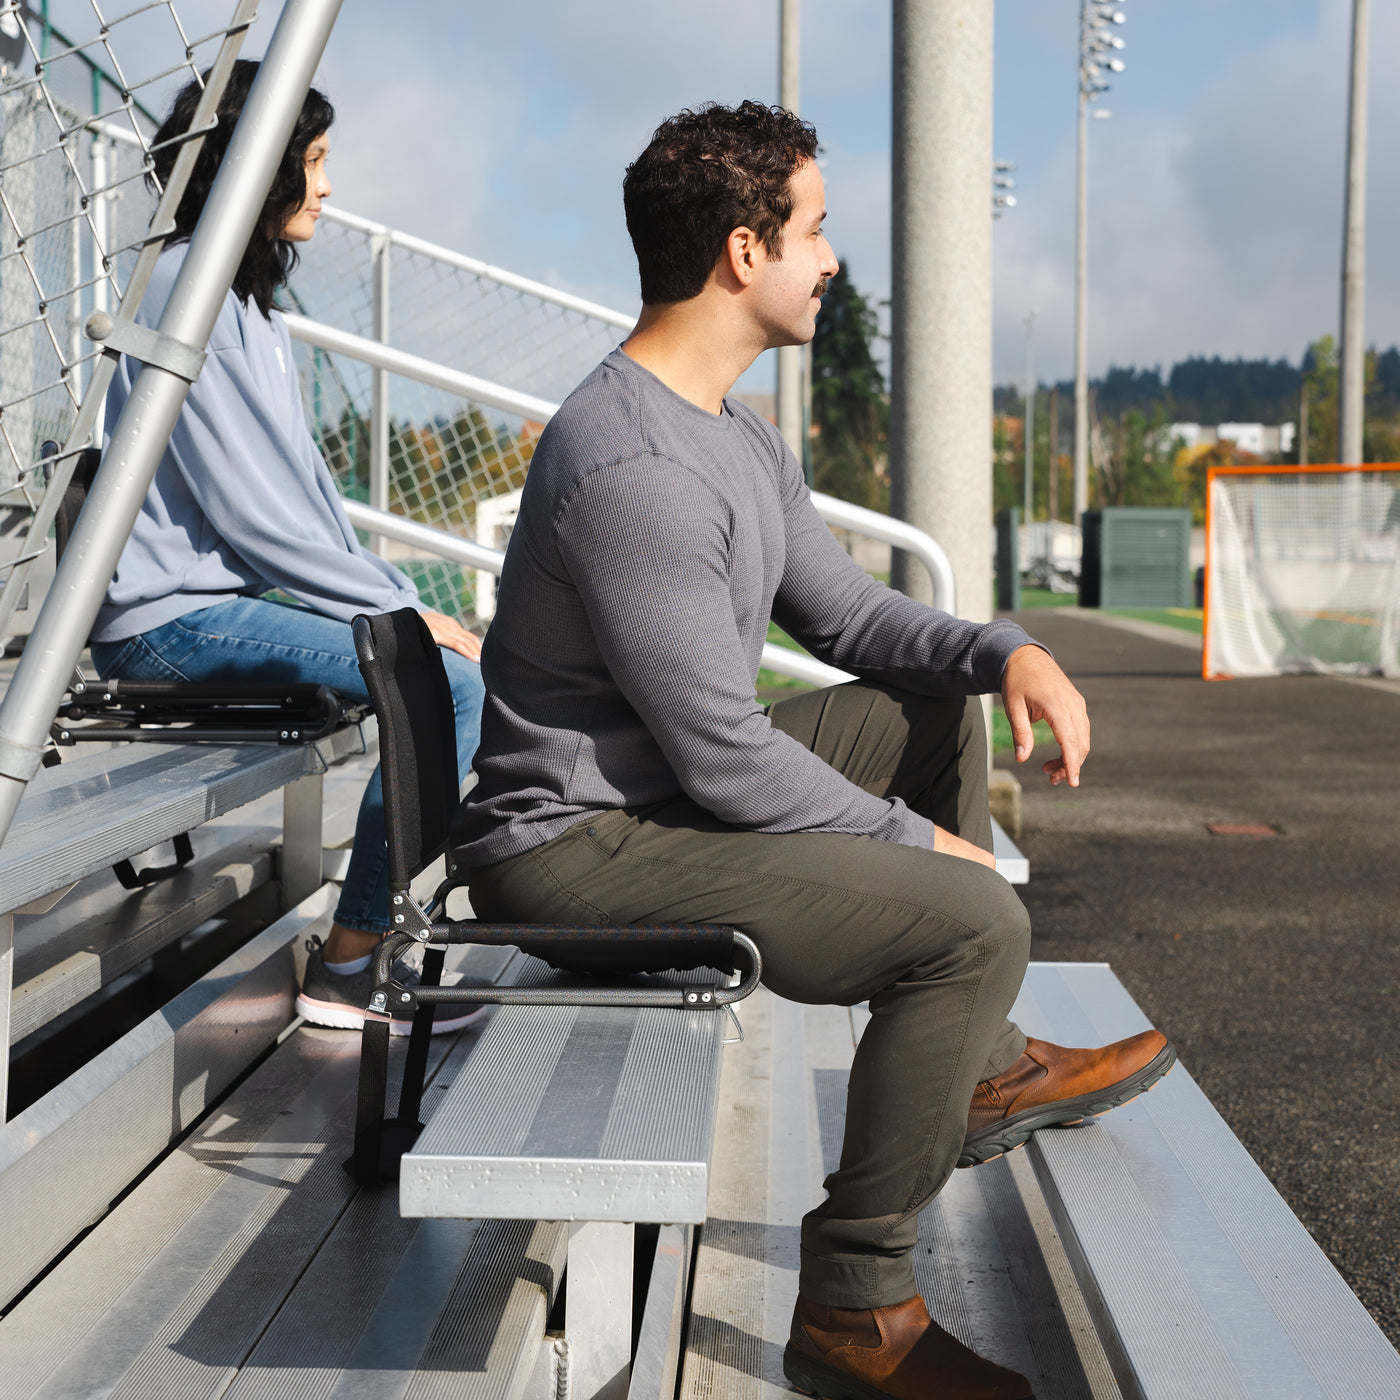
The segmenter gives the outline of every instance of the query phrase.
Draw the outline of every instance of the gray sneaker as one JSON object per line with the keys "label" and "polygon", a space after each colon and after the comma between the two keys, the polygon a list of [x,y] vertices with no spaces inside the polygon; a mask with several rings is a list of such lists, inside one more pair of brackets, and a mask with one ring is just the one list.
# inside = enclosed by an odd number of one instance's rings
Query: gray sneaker
{"label": "gray sneaker", "polygon": [[[372,972],[369,967],[358,973],[343,975],[329,972],[325,965],[322,940],[315,936],[307,940],[308,962],[301,990],[296,1002],[296,1012],[310,1024],[326,1027],[357,1030],[363,1027],[366,1008],[373,990]],[[477,1022],[488,1011],[489,1006],[439,1003],[434,1009],[433,1035],[454,1032]],[[406,986],[418,985],[420,973],[401,959],[395,965],[395,977]],[[407,1037],[412,1030],[412,1018],[391,1019],[390,1034]]]}

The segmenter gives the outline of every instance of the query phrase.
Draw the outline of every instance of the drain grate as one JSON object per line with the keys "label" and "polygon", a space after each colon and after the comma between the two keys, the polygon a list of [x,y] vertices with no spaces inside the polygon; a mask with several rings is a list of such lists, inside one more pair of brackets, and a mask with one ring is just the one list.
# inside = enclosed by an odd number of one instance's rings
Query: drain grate
{"label": "drain grate", "polygon": [[1213,822],[1206,824],[1207,829],[1212,835],[1260,838],[1280,836],[1280,830],[1273,825],[1262,823],[1248,823]]}

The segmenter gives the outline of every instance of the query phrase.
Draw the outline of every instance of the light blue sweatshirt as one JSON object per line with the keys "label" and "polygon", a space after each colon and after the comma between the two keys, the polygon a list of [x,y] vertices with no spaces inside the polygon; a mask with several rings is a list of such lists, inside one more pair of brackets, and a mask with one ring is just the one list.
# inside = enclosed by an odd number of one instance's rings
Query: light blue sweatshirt
{"label": "light blue sweatshirt", "polygon": [[[199,379],[193,384],[97,618],[92,640],[110,643],[141,634],[185,614],[245,595],[257,596],[276,588],[317,612],[348,622],[357,612],[380,612],[421,604],[407,576],[358,544],[330,473],[308,429],[288,331],[279,312],[264,319],[253,301],[244,306],[231,291],[222,305]],[[157,325],[186,252],[183,244],[162,253],[136,319],[141,325]],[[106,422],[109,435],[128,398],[141,364],[122,356],[107,397]]]}

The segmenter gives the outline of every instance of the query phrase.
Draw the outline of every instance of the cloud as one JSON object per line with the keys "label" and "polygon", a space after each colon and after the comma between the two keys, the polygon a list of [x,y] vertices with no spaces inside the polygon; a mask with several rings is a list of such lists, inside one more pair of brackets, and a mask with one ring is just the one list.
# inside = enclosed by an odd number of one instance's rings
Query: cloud
{"label": "cloud", "polygon": [[[776,96],[777,7],[718,0],[691,7],[619,0],[602,9],[565,0],[520,0],[508,7],[423,1],[409,6],[345,5],[318,77],[339,107],[332,170],[339,205],[626,310],[636,309],[636,275],[620,209],[621,174],[663,115],[707,99]],[[1096,373],[1111,363],[1168,364],[1191,353],[1297,356],[1310,338],[1337,327],[1349,0],[1131,0],[1129,70],[1113,95],[1114,120],[1091,125],[1090,357]],[[995,369],[999,380],[1020,378],[1026,310],[1037,308],[1037,364],[1045,378],[1071,372],[1074,228],[1073,26],[1063,0],[1003,0],[998,9],[997,154],[1018,160],[1019,206],[995,226]],[[823,134],[832,240],[872,299],[889,295],[889,6],[886,0],[807,0],[803,7],[804,109]],[[1368,339],[1386,345],[1400,339],[1400,266],[1385,235],[1399,217],[1400,87],[1387,79],[1400,57],[1400,6],[1372,6]],[[232,0],[178,0],[191,32],[211,31],[226,19]],[[261,53],[276,15],[269,9],[249,37],[246,53]],[[54,12],[80,22],[81,0],[54,0]]]}
{"label": "cloud", "polygon": [[[1328,0],[1314,25],[1275,36],[1234,58],[1187,103],[1149,123],[1115,120],[1091,125],[1090,222],[1090,366],[1096,374],[1111,364],[1167,364],[1193,354],[1297,357],[1311,338],[1337,328],[1345,145],[1345,98],[1350,5]],[[1054,156],[1016,213],[998,228],[996,337],[998,379],[1019,379],[1027,306],[1041,312],[1038,365],[1043,378],[1068,376],[1072,365],[1073,149],[1066,143]],[[1387,345],[1400,337],[1400,273],[1389,240],[1380,237],[1400,213],[1393,172],[1400,149],[1400,92],[1384,79],[1389,57],[1400,51],[1400,14],[1386,6],[1372,12],[1368,339]]]}

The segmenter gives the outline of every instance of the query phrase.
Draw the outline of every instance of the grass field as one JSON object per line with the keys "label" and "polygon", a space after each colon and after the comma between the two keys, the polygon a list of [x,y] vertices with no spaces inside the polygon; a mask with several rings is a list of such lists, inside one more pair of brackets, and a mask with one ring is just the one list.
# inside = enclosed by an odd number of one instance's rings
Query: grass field
{"label": "grass field", "polygon": [[[1128,617],[1157,623],[1198,635],[1203,632],[1202,609],[1167,608],[1163,609],[1125,609],[1103,610],[1111,615]],[[1022,609],[1027,610],[1047,607],[1072,608],[1077,606],[1076,594],[1054,593],[1045,589],[1027,587],[1022,589]]]}

